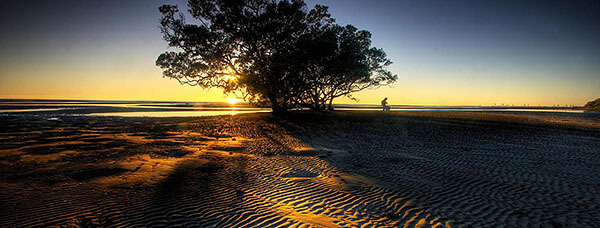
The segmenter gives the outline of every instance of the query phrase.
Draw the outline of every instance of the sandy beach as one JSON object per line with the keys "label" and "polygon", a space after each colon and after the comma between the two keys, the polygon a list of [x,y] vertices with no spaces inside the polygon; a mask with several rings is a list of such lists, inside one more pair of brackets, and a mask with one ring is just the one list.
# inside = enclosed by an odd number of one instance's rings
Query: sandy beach
{"label": "sandy beach", "polygon": [[359,112],[345,111],[323,114],[302,112],[280,117],[265,113],[204,117],[175,118],[155,118],[83,116],[4,116],[0,118],[0,227],[157,227],[164,226],[189,227],[600,227],[600,118],[599,114],[528,113],[410,112]]}

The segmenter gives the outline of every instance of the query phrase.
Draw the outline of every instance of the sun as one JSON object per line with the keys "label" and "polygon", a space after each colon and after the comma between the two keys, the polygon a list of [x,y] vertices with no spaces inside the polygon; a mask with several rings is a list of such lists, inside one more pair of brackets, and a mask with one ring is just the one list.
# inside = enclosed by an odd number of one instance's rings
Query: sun
{"label": "sun", "polygon": [[226,99],[229,104],[233,105],[239,102],[239,99],[235,98],[228,98]]}
{"label": "sun", "polygon": [[238,78],[233,75],[225,75],[224,78],[226,81],[234,81]]}

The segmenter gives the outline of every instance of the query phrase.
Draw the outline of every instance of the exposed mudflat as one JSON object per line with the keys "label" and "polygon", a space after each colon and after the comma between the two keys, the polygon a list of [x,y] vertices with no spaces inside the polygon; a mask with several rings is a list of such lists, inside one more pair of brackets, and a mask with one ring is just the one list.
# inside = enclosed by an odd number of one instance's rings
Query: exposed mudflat
{"label": "exposed mudflat", "polygon": [[66,116],[1,116],[0,123],[0,227],[141,227],[164,226],[195,227],[537,227],[600,227],[600,119],[597,115],[424,112],[336,112],[327,114],[295,113],[285,117],[275,117],[267,113],[230,116],[183,118],[133,118]]}

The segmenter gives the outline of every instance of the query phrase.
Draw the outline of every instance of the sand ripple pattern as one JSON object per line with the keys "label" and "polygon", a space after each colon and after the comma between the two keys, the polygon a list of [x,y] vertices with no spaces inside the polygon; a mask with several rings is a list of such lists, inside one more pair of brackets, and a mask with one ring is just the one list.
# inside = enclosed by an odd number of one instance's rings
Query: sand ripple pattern
{"label": "sand ripple pattern", "polygon": [[[329,125],[318,122],[289,127],[300,129],[311,129],[317,136],[321,132],[334,132],[330,137],[311,137],[306,134],[299,139],[322,145],[343,145],[339,148],[350,152],[339,161],[351,165],[341,171],[349,171],[373,178],[402,197],[413,199],[415,204],[425,208],[432,214],[451,222],[452,226],[473,227],[597,227],[600,221],[600,132],[596,129],[583,129],[571,127],[539,125],[510,119],[504,116],[495,116],[493,121],[482,115],[473,117],[482,119],[465,119],[448,117],[429,119],[407,116],[386,116],[378,120],[381,124],[373,124],[373,121],[357,115],[348,117],[334,125]],[[341,143],[340,139],[344,140],[358,143]]]}
{"label": "sand ripple pattern", "polygon": [[[597,227],[600,221],[600,130],[533,124],[496,115],[491,119],[483,114],[464,118],[439,114],[418,116],[403,114],[358,114],[346,113],[336,115],[294,116],[281,119],[265,115],[244,115],[227,119],[196,118],[192,119],[140,119],[80,118],[55,125],[42,122],[21,130],[20,120],[11,120],[1,132],[0,140],[11,142],[1,153],[14,153],[1,158],[2,170],[8,174],[2,181],[0,196],[0,227],[323,227]],[[158,181],[142,184],[107,186],[101,181],[108,178],[127,180],[133,175],[162,168],[164,176],[152,176]],[[59,172],[51,167],[86,167],[90,161],[104,162],[110,168],[96,169],[93,178],[72,180],[72,174]],[[77,137],[78,144],[60,144],[63,148],[81,153],[80,157],[59,151],[40,153],[33,141],[60,141],[61,137]],[[138,166],[115,168],[120,160],[149,153],[153,156]],[[143,131],[147,133],[135,133],[137,142],[99,140]],[[43,137],[15,140],[31,129],[37,127]],[[47,163],[33,163],[19,159],[53,155]],[[29,176],[49,173],[43,182]],[[92,159],[95,154],[110,155],[106,160]],[[82,129],[99,137],[94,140],[81,133]],[[233,137],[242,137],[249,139],[242,144]],[[209,144],[220,136],[220,142]],[[127,158],[118,157],[127,152]],[[236,143],[234,147],[224,142]]]}
{"label": "sand ripple pattern", "polygon": [[[282,157],[266,157],[253,159],[241,158],[232,159],[224,163],[225,168],[216,173],[204,173],[197,170],[175,170],[158,191],[139,191],[132,196],[126,191],[110,190],[111,197],[108,201],[94,199],[91,195],[102,197],[103,192],[96,192],[91,188],[82,190],[81,186],[65,186],[59,196],[51,193],[40,197],[46,200],[33,209],[29,208],[26,217],[19,213],[7,212],[2,220],[6,226],[43,227],[55,225],[81,225],[92,224],[105,227],[150,227],[171,226],[194,227],[337,227],[341,226],[362,227],[396,227],[403,223],[411,227],[420,224],[443,226],[443,221],[431,215],[426,209],[417,207],[411,204],[410,200],[400,197],[397,193],[378,186],[367,186],[362,183],[351,189],[345,188],[343,183],[334,177],[340,173],[321,160],[313,157],[305,157],[284,156]],[[206,180],[199,184],[196,178]]]}

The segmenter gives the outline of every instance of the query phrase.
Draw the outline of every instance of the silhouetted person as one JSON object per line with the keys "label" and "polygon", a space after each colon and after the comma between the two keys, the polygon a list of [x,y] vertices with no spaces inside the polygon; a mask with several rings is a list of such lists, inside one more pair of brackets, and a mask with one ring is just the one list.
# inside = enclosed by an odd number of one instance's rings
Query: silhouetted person
{"label": "silhouetted person", "polygon": [[384,112],[385,111],[389,111],[391,107],[388,105],[386,104],[388,104],[387,99],[387,98],[386,96],[381,102],[381,104]]}

